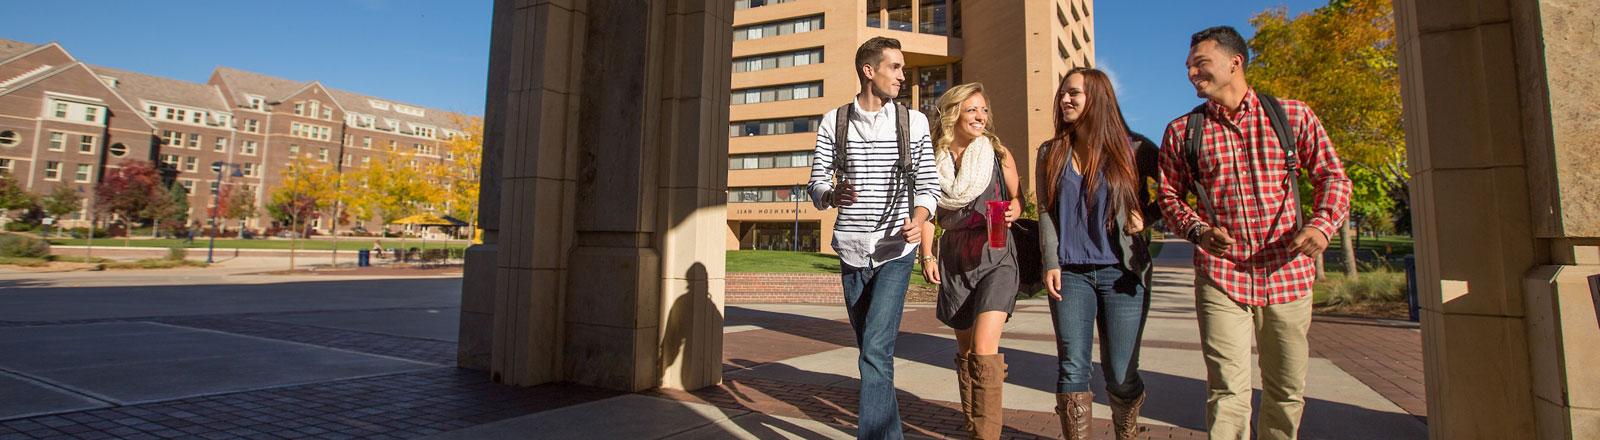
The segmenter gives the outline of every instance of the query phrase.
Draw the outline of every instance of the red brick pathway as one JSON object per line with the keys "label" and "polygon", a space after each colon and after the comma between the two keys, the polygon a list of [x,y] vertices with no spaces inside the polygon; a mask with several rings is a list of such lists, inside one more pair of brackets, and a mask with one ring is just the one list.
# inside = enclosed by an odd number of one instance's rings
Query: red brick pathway
{"label": "red brick pathway", "polygon": [[1329,359],[1336,365],[1409,413],[1426,422],[1427,410],[1426,406],[1421,333],[1418,329],[1389,324],[1384,321],[1326,317],[1316,317],[1309,333],[1312,356]]}
{"label": "red brick pathway", "polygon": [[790,303],[842,304],[842,287],[839,276],[835,274],[779,273],[727,273],[726,278],[725,296],[728,303],[764,303],[768,304]]}

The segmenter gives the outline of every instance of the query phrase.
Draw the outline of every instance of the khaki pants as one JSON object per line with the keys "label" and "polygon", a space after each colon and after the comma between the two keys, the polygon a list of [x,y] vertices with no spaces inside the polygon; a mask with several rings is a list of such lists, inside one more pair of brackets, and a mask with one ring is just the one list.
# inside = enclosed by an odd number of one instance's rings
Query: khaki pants
{"label": "khaki pants", "polygon": [[1211,439],[1243,440],[1250,438],[1250,420],[1252,392],[1251,373],[1252,340],[1257,341],[1263,389],[1260,414],[1255,428],[1259,439],[1295,439],[1303,411],[1305,383],[1309,353],[1307,334],[1311,320],[1312,300],[1310,295],[1293,302],[1261,307],[1245,305],[1232,300],[1207,277],[1201,274],[1196,276],[1196,305],[1207,374],[1207,430]]}

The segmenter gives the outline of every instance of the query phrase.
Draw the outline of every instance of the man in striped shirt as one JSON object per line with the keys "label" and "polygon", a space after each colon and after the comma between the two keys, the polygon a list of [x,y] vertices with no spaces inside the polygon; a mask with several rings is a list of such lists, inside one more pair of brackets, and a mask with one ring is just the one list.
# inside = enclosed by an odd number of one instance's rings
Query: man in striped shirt
{"label": "man in striped shirt", "polygon": [[[845,133],[836,132],[837,109],[822,116],[808,190],[817,209],[839,208],[831,245],[841,258],[841,275],[848,314],[860,350],[859,365],[861,380],[858,437],[865,439],[902,439],[893,379],[893,351],[922,226],[936,205],[939,190],[927,118],[917,111],[900,112],[894,100],[904,80],[904,60],[898,40],[876,37],[859,46],[854,63],[861,86],[854,102],[843,109],[849,113]],[[906,127],[909,143],[909,173],[898,173],[900,127]],[[907,115],[907,125],[897,120],[898,114]],[[835,167],[835,159],[843,156],[843,167]]]}
{"label": "man in striped shirt", "polygon": [[[1187,63],[1189,79],[1200,97],[1207,99],[1199,118],[1181,117],[1169,123],[1158,160],[1162,176],[1158,201],[1171,230],[1195,243],[1196,306],[1207,373],[1207,427],[1211,439],[1250,439],[1252,338],[1258,347],[1263,391],[1255,432],[1260,439],[1295,439],[1304,407],[1312,287],[1315,281],[1314,257],[1326,249],[1330,236],[1348,214],[1351,184],[1319,119],[1304,102],[1282,99],[1282,124],[1292,145],[1284,146],[1272,123],[1270,98],[1257,94],[1244,79],[1249,52],[1242,37],[1232,27],[1218,26],[1194,34]],[[1305,170],[1314,188],[1311,215],[1300,222],[1294,170]],[[1190,128],[1198,128],[1199,144],[1191,159],[1186,153]],[[1198,210],[1185,201],[1186,192],[1194,192],[1202,207]]]}

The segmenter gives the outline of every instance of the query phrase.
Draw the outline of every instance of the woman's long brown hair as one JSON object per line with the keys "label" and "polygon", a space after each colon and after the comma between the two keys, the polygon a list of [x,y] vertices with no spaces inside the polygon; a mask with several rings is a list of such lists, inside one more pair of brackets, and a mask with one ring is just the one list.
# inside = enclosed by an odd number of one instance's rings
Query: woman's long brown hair
{"label": "woman's long brown hair", "polygon": [[[1067,145],[1082,162],[1083,186],[1081,191],[1085,206],[1093,206],[1093,195],[1102,181],[1109,186],[1108,202],[1120,204],[1122,209],[1137,209],[1136,183],[1137,179],[1128,131],[1110,80],[1102,71],[1088,68],[1074,68],[1061,81],[1054,100],[1055,136],[1049,141],[1051,146],[1045,161],[1044,199],[1040,205],[1056,210],[1059,179],[1067,166]],[[1069,123],[1063,119],[1060,103],[1067,92],[1069,80],[1074,75],[1083,75],[1086,104],[1077,121]],[[1107,217],[1114,223],[1115,217]]]}

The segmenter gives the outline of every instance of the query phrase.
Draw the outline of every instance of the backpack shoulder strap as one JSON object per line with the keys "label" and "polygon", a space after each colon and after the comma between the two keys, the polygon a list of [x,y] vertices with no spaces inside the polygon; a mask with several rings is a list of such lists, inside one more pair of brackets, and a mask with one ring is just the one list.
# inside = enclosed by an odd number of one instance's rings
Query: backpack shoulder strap
{"label": "backpack shoulder strap", "polygon": [[1258,97],[1285,154],[1286,182],[1293,196],[1296,218],[1296,228],[1302,227],[1304,223],[1303,214],[1299,206],[1298,162],[1296,141],[1286,111],[1279,100],[1269,95],[1258,93]]}
{"label": "backpack shoulder strap", "polygon": [[1188,174],[1189,180],[1186,184],[1200,203],[1203,215],[1209,215],[1211,211],[1210,201],[1207,193],[1199,188],[1198,182],[1199,164],[1199,155],[1202,147],[1205,118],[1205,104],[1200,104],[1188,113],[1186,125],[1186,137],[1183,145],[1182,155],[1188,167]]}
{"label": "backpack shoulder strap", "polygon": [[835,128],[833,139],[833,147],[834,153],[832,161],[832,168],[836,180],[843,180],[845,175],[845,160],[848,141],[849,120],[853,111],[853,103],[848,103],[836,109]]}
{"label": "backpack shoulder strap", "polygon": [[909,110],[905,105],[895,104],[896,113],[897,135],[897,141],[899,152],[899,157],[897,160],[897,168],[903,172],[908,172],[912,170],[911,164],[912,160],[910,152],[909,125]]}

